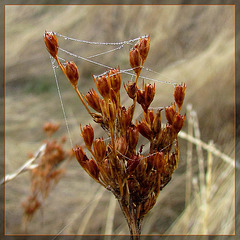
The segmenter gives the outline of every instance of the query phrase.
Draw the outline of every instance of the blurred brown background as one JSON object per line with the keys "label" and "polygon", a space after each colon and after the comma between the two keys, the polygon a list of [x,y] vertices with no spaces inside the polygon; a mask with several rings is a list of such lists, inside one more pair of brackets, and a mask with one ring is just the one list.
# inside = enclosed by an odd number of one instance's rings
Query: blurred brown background
{"label": "blurred brown background", "polygon": [[[143,71],[142,75],[163,81],[178,82],[185,82],[187,86],[186,96],[183,112],[190,103],[197,114],[202,141],[207,142],[213,140],[214,146],[229,157],[234,159],[234,112],[235,90],[234,70],[235,52],[235,17],[234,6],[220,6],[146,5],[142,6],[118,5],[96,6],[80,5],[48,6],[8,5],[6,9],[6,155],[6,173],[11,173],[21,166],[27,159],[27,153],[37,151],[45,136],[42,131],[43,124],[47,121],[56,121],[62,123],[59,135],[67,133],[50,60],[43,41],[44,30],[52,31],[83,40],[99,42],[118,42],[135,38],[150,33],[151,47],[145,66],[157,72]],[[181,153],[179,169],[173,174],[173,179],[160,195],[156,206],[146,218],[143,224],[143,234],[205,234],[230,234],[234,234],[234,168],[219,158],[213,157],[211,192],[206,212],[202,214],[201,206],[203,206],[196,185],[200,187],[197,150],[193,150],[192,165],[193,163],[191,202],[186,206],[185,186],[187,146],[188,142],[180,138]],[[28,227],[29,233],[34,234],[76,234],[106,234],[106,227],[109,223],[108,212],[112,214],[112,234],[128,234],[127,224],[117,205],[109,192],[102,190],[81,168],[74,159],[69,166],[66,173],[44,204],[42,211],[38,212]],[[23,234],[21,201],[26,198],[30,190],[30,179],[28,173],[24,173],[6,185],[6,234]],[[70,85],[58,69],[56,69],[72,138],[74,144],[81,144],[79,124],[87,124],[90,120]],[[106,69],[61,53],[60,57],[77,62],[80,73],[79,89],[85,94],[93,85],[92,74],[100,74]],[[58,37],[60,47],[83,57],[87,57],[110,49],[109,48],[68,41]],[[126,46],[120,50],[93,59],[93,60],[112,67],[118,66],[122,69],[128,69],[128,50],[130,46]],[[154,107],[169,105],[173,100],[173,86],[156,82],[157,95],[153,104]],[[208,153],[203,149],[205,173],[208,172]],[[124,83],[130,80],[129,75],[122,75]],[[187,123],[182,131],[188,132]]]}

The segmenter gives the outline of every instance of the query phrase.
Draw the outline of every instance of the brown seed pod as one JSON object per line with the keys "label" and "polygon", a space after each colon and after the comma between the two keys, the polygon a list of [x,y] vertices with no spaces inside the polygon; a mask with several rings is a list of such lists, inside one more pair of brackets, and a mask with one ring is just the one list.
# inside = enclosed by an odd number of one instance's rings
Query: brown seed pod
{"label": "brown seed pod", "polygon": [[183,102],[185,97],[185,93],[186,85],[184,84],[179,84],[181,85],[176,85],[175,88],[174,94],[175,102],[176,102],[180,112],[180,110],[181,110]]}
{"label": "brown seed pod", "polygon": [[100,98],[94,89],[90,90],[86,95],[86,96],[83,95],[89,106],[91,107],[98,112],[101,113],[101,109],[100,105],[99,101],[100,103]]}
{"label": "brown seed pod", "polygon": [[45,31],[44,37],[44,41],[47,49],[50,54],[52,55],[52,57],[56,58],[58,51],[58,46],[59,48],[58,44],[57,39],[54,33],[52,32],[47,32]]}
{"label": "brown seed pod", "polygon": [[124,85],[124,87],[128,95],[131,99],[134,99],[136,95],[137,88],[136,87],[136,83],[134,82],[130,82],[126,85]]}
{"label": "brown seed pod", "polygon": [[106,143],[105,142],[102,138],[99,138],[93,141],[93,148],[94,156],[97,162],[101,162],[105,158],[107,149],[106,147]]}
{"label": "brown seed pod", "polygon": [[80,127],[81,133],[84,141],[87,148],[90,149],[92,145],[94,137],[94,131],[91,125],[89,124],[87,125],[85,125],[82,129],[80,124]]}
{"label": "brown seed pod", "polygon": [[73,150],[76,158],[81,166],[84,168],[86,167],[86,162],[89,160],[87,156],[83,150],[82,147],[79,146],[74,149]]}
{"label": "brown seed pod", "polygon": [[141,135],[150,140],[152,139],[152,132],[150,128],[146,123],[142,121],[143,122],[139,122],[137,126],[138,131],[142,134]]}
{"label": "brown seed pod", "polygon": [[138,48],[140,53],[141,59],[142,57],[142,62],[144,63],[148,55],[148,54],[150,47],[150,43],[149,36],[150,35],[146,36],[145,37],[140,39],[138,44]]}
{"label": "brown seed pod", "polygon": [[79,76],[79,74],[78,69],[76,65],[72,60],[71,62],[67,62],[66,69],[66,74],[71,84],[75,87],[76,87],[78,82]]}
{"label": "brown seed pod", "polygon": [[111,88],[117,93],[119,92],[121,85],[121,77],[120,68],[116,69],[117,68],[113,69],[112,69],[108,72],[107,73],[108,76],[110,80]]}
{"label": "brown seed pod", "polygon": [[167,118],[169,124],[172,125],[176,116],[176,105],[174,105],[176,104],[172,105],[168,107],[165,108],[165,112],[166,120]]}
{"label": "brown seed pod", "polygon": [[140,69],[141,63],[141,58],[139,50],[136,48],[132,48],[134,49],[130,49],[129,52],[129,59],[130,65],[133,69],[137,75],[140,74],[141,68]]}
{"label": "brown seed pod", "polygon": [[97,88],[102,97],[105,99],[109,97],[111,85],[110,87],[110,79],[104,75],[102,76],[100,76],[96,78],[93,76],[94,81]]}

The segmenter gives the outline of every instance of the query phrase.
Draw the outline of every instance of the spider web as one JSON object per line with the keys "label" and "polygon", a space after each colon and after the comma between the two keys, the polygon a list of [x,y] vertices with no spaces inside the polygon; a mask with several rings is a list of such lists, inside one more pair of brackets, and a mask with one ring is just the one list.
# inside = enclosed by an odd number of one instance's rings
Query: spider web
{"label": "spider web", "polygon": [[[68,46],[68,49],[60,47],[58,49],[58,57],[61,63],[66,67],[66,61],[65,57],[71,61],[73,60],[78,66],[78,60],[80,65],[83,63],[85,63],[96,66],[102,70],[100,74],[92,76],[97,77],[104,75],[107,71],[116,67],[111,65],[109,59],[105,60],[105,56],[111,55],[111,59],[117,59],[119,52],[124,52],[125,60],[129,61],[128,60],[128,52],[130,48],[136,44],[139,40],[145,36],[138,37],[133,39],[116,42],[102,42],[88,41],[65,36],[61,34],[54,32],[60,41],[63,40],[63,44],[60,46]],[[155,84],[166,84],[175,87],[176,83],[175,80],[168,77],[148,67],[143,66],[139,79],[143,81],[153,82]],[[59,68],[54,58],[50,56],[58,93],[63,114],[65,123],[67,130],[69,138],[70,143],[73,149],[73,141],[72,139],[67,116],[62,98],[57,74],[56,69]],[[120,65],[120,71],[122,78],[122,84],[132,80],[136,76],[133,68],[126,68],[130,66],[128,62],[128,66],[122,69]],[[94,48],[94,53],[90,55],[86,56],[80,55],[74,51],[69,49],[71,46],[71,42],[77,43],[79,45],[79,49],[85,49],[83,50]],[[139,119],[142,113],[142,111],[136,109],[135,114],[135,118]],[[156,105],[158,107],[149,107],[149,109],[160,109],[164,107]],[[82,84],[81,80],[82,76],[80,71],[79,81],[78,84]],[[157,75],[157,78],[147,76],[151,73],[153,75]],[[91,78],[91,74],[89,71],[89,78]],[[106,138],[105,141],[109,140],[109,138]],[[104,60],[108,62],[108,63],[104,63]],[[139,85],[141,88],[141,83]]]}

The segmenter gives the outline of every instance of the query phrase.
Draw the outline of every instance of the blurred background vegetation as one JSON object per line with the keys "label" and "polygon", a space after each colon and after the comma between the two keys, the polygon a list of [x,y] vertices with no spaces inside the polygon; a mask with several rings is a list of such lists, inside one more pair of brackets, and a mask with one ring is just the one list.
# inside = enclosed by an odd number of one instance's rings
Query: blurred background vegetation
{"label": "blurred background vegetation", "polygon": [[[202,141],[208,143],[212,140],[216,148],[233,159],[235,155],[234,124],[235,81],[234,77],[235,49],[235,14],[233,6],[224,6],[142,5],[109,5],[105,6],[75,5],[54,6],[40,5],[35,6],[25,5],[8,5],[5,10],[6,18],[6,173],[13,172],[27,160],[28,153],[36,151],[41,145],[44,138],[42,127],[47,120],[61,123],[60,135],[67,133],[50,60],[43,41],[44,30],[60,33],[66,36],[89,41],[106,42],[117,42],[131,39],[150,33],[151,48],[145,66],[158,73],[143,71],[142,75],[164,81],[185,82],[187,86],[186,96],[183,112],[187,112],[186,107],[191,105],[197,116],[194,121],[198,121]],[[193,147],[191,162],[192,164],[191,178],[187,178],[187,153],[189,146],[186,140],[180,139],[180,158],[179,169],[173,174],[173,179],[160,194],[157,204],[143,222],[143,234],[235,234],[235,201],[234,167],[217,157],[212,156],[213,166],[209,171],[209,153],[203,150],[204,168],[205,173],[211,172],[211,183],[203,182],[211,189],[206,210],[203,214],[203,203],[198,189],[201,185],[198,166],[199,162],[198,148]],[[105,191],[84,172],[74,159],[67,169],[66,173],[44,204],[42,210],[37,213],[28,227],[28,233],[33,234],[115,234],[128,234],[127,224],[110,192]],[[23,211],[20,204],[30,192],[30,175],[25,173],[6,184],[6,234],[25,234],[21,224]],[[88,124],[90,120],[70,85],[58,69],[56,69],[72,138],[74,145],[82,143],[80,135],[79,124]],[[79,89],[85,94],[93,85],[92,74],[100,74],[107,69],[62,54],[61,57],[75,61],[78,66],[80,74]],[[58,38],[60,47],[84,57],[108,50],[104,47],[83,44]],[[113,67],[118,66],[122,69],[129,69],[128,56],[129,45],[122,49],[93,60]],[[173,100],[173,86],[156,82],[157,91],[153,107],[168,106]],[[192,190],[190,194],[190,200],[186,200],[186,181],[191,181]],[[123,82],[130,81],[129,76],[123,75]],[[183,131],[188,132],[187,121]],[[109,233],[109,220],[113,224]],[[71,147],[69,140],[66,144]],[[99,138],[103,133],[99,131]]]}

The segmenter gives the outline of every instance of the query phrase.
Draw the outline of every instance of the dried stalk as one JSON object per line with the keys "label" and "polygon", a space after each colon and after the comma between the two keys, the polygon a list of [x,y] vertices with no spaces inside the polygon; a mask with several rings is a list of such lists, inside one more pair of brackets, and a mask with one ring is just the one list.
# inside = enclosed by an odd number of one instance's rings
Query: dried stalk
{"label": "dried stalk", "polygon": [[37,160],[39,158],[44,154],[46,148],[46,144],[42,144],[44,145],[41,145],[37,152],[33,155],[35,156],[33,157],[26,162],[18,169],[13,173],[11,174],[6,175],[5,178],[2,179],[0,184],[3,184],[8,182],[14,179],[20,174],[26,171],[31,170],[39,166],[36,164],[32,163]]}

